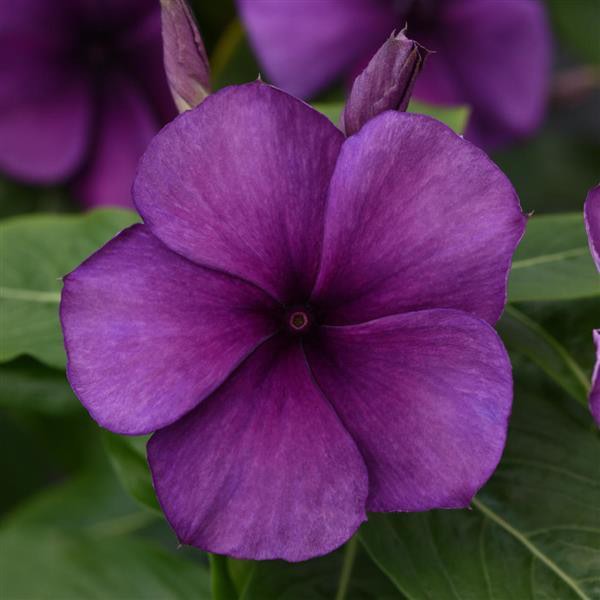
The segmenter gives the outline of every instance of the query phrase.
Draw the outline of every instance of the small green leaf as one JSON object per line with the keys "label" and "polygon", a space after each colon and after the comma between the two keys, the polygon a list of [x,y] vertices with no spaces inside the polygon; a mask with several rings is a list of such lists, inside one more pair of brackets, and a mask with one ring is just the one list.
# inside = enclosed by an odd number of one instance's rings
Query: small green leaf
{"label": "small green leaf", "polygon": [[103,435],[106,449],[112,464],[125,489],[134,498],[143,505],[157,511],[161,510],[156,497],[146,457],[146,450],[147,436],[133,437],[116,435],[104,430]]}
{"label": "small green leaf", "polygon": [[468,106],[445,106],[433,105],[412,99],[408,108],[408,112],[427,115],[432,117],[444,123],[458,134],[462,135],[466,128],[470,114],[470,110]]}
{"label": "small green leaf", "polygon": [[589,380],[583,370],[565,348],[541,326],[522,312],[509,305],[496,327],[509,351],[519,352],[534,362],[540,367],[577,401],[587,407],[588,399]]}
{"label": "small green leaf", "polygon": [[361,531],[361,539],[375,561],[405,595],[413,600],[454,598],[499,599],[554,598],[588,600],[598,597],[600,573],[600,438],[590,426],[587,412],[573,402],[563,402],[561,391],[538,374],[518,369],[514,379],[520,383],[516,391],[507,447],[499,468],[474,501],[472,510],[433,511],[419,514],[373,515]]}
{"label": "small green leaf", "polygon": [[134,212],[114,209],[93,211],[84,215],[36,215],[11,218],[0,223],[0,253],[2,264],[0,271],[0,329],[2,333],[2,343],[0,347],[0,362],[11,360],[23,354],[28,354],[53,367],[64,368],[66,361],[58,315],[62,277],[70,272],[86,258],[120,231],[138,220],[138,216]]}
{"label": "small green leaf", "polygon": [[535,216],[530,219],[525,235],[514,256],[509,282],[509,302],[563,300],[600,296],[600,278],[590,255],[587,238],[581,213],[569,214]]}

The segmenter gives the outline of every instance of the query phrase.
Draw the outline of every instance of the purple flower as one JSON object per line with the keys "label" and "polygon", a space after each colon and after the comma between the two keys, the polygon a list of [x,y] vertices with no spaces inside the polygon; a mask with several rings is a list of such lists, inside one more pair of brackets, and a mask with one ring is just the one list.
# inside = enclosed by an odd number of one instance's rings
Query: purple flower
{"label": "purple flower", "polygon": [[408,35],[437,53],[430,57],[415,87],[416,97],[429,102],[447,104],[468,104],[474,109],[466,137],[480,144],[493,146],[530,133],[536,129],[543,117],[548,92],[551,57],[550,33],[542,3],[537,0],[321,0],[317,2],[310,0],[237,0],[255,50],[268,75],[274,83],[296,95],[311,96],[339,77],[357,73],[394,29],[401,29],[408,22]]}
{"label": "purple flower", "polygon": [[503,450],[512,397],[511,369],[505,349],[491,326],[503,311],[511,257],[526,223],[512,185],[484,153],[430,117],[389,111],[374,118],[348,140],[330,121],[304,103],[266,84],[255,83],[219,91],[160,131],[142,158],[132,194],[145,223],[125,230],[65,278],[61,310],[71,385],[96,422],[122,435],[155,432],[148,445],[149,461],[160,505],[181,541],[214,552],[245,558],[301,560],[331,551],[350,537],[370,511],[409,511],[464,507],[492,473]]}
{"label": "purple flower", "polygon": [[63,0],[0,0],[0,170],[13,177],[39,185],[71,181],[76,196],[89,206],[104,204],[131,205],[130,190],[137,163],[146,146],[163,123],[176,114],[164,73],[160,26],[160,6],[156,0],[104,0],[100,2]]}
{"label": "purple flower", "polygon": [[[600,184],[589,191],[584,207],[584,216],[591,254],[600,273]],[[598,426],[600,426],[600,329],[593,331],[593,337],[596,348],[596,362],[592,378],[592,384],[589,399],[589,404],[591,412]]]}

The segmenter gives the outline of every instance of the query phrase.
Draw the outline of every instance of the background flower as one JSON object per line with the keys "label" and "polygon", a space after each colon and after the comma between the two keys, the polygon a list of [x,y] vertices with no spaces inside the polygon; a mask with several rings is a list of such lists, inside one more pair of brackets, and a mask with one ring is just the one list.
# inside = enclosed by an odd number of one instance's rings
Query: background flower
{"label": "background flower", "polygon": [[82,402],[101,426],[126,434],[154,433],[147,450],[160,505],[181,541],[214,552],[244,558],[302,560],[328,552],[348,539],[370,511],[409,511],[465,507],[495,469],[503,449],[512,397],[511,369],[504,347],[492,327],[504,308],[511,256],[524,231],[525,219],[511,184],[481,151],[432,118],[386,111],[347,140],[325,117],[283,91],[258,83],[223,89],[177,119],[155,138],[142,159],[134,187],[135,203],[145,222],[121,233],[66,278],[61,307],[70,382]]}
{"label": "background flower", "polygon": [[502,0],[327,0],[319,1],[237,0],[254,47],[268,76],[276,84],[296,95],[310,97],[341,76],[355,75],[394,29],[401,29],[408,23],[408,35],[436,53],[430,57],[416,85],[416,97],[436,104],[469,104],[474,110],[466,137],[483,146],[494,146],[531,133],[541,122],[547,101],[551,60],[550,33],[543,5],[537,0],[506,1]]}
{"label": "background flower", "polygon": [[153,0],[109,0],[98,2],[59,0],[1,0],[0,8],[0,170],[13,177],[37,184],[71,181],[76,196],[89,206],[105,204],[131,205],[130,190],[137,162],[147,144],[163,123],[175,114],[164,73],[160,32],[160,6]]}

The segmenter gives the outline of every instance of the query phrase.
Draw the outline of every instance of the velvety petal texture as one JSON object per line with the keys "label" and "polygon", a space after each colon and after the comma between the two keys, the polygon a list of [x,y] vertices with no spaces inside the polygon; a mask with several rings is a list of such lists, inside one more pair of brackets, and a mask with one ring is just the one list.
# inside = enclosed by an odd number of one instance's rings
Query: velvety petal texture
{"label": "velvety petal texture", "polygon": [[326,321],[334,324],[355,323],[396,313],[433,308],[454,308],[470,312],[493,324],[499,317],[506,301],[507,279],[513,253],[524,231],[526,220],[512,185],[483,152],[437,121],[425,116],[394,112],[387,112],[373,119],[344,144],[330,186],[327,208],[321,267],[312,300],[326,312]]}
{"label": "velvety petal texture", "polygon": [[274,325],[268,314],[274,308],[268,297],[255,287],[231,277],[201,268],[169,250],[142,225],[135,225],[120,234],[65,278],[61,306],[61,318],[68,357],[68,378],[79,399],[99,424],[115,432],[135,435],[151,432],[173,422],[199,403],[223,382],[235,367],[262,341],[273,333]]}
{"label": "velvety petal texture", "polygon": [[504,308],[510,260],[526,223],[510,183],[482,152],[434,119],[389,110],[373,118],[348,139],[310,106],[267,84],[255,83],[219,91],[160,131],[144,155],[134,184],[134,198],[145,223],[125,230],[65,278],[61,309],[70,383],[82,403],[101,426],[125,435],[154,432],[147,449],[156,495],[179,540],[207,551],[245,559],[300,561],[332,551],[353,535],[369,511],[407,511],[464,507],[492,473],[503,451],[512,397],[512,379],[507,354],[491,325]]}
{"label": "velvety petal texture", "polygon": [[589,191],[584,207],[584,214],[585,224],[588,236],[590,251],[597,267],[600,273],[600,184]]}
{"label": "velvety petal texture", "polygon": [[369,496],[367,509],[374,511],[415,511],[443,508],[465,507],[494,470],[503,450],[512,399],[512,382],[510,361],[499,337],[487,323],[458,311],[434,310],[393,316],[358,325],[322,328],[318,342],[308,346],[308,360],[319,386],[360,448],[369,472]]}
{"label": "velvety petal texture", "polygon": [[307,298],[316,276],[323,233],[323,215],[329,183],[344,136],[328,119],[302,102],[262,82],[224,89],[212,95],[194,110],[184,113],[155,137],[141,161],[134,187],[134,202],[148,226],[167,246],[196,262],[240,276],[262,287],[283,302],[303,295]]}
{"label": "velvety petal texture", "polygon": [[197,409],[173,425],[155,434],[148,445],[148,455],[157,495],[168,519],[182,541],[209,551],[241,558],[264,559],[281,558],[291,561],[298,561],[330,552],[348,539],[366,518],[364,510],[368,489],[367,473],[359,450],[329,404],[312,381],[300,344],[277,339],[266,343],[253,354],[219,391]]}
{"label": "velvety petal texture", "polygon": [[311,96],[349,70],[366,55],[370,57],[377,49],[394,28],[395,15],[392,3],[378,0],[237,0],[238,6],[253,46],[270,81],[295,95],[303,97]]}

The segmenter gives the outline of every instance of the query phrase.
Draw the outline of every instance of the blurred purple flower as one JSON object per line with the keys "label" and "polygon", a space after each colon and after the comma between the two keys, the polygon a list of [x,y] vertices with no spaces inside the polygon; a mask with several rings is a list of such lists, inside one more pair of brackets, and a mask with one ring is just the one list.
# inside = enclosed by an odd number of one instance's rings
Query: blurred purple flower
{"label": "blurred purple flower", "polygon": [[61,309],[71,386],[94,419],[102,426],[124,435],[155,432],[147,448],[157,496],[180,541],[211,551],[245,558],[301,560],[330,551],[348,539],[370,511],[409,511],[464,507],[492,473],[503,451],[512,398],[511,365],[493,325],[503,310],[512,255],[526,223],[512,185],[484,153],[440,123],[425,116],[388,111],[372,119],[348,140],[330,121],[304,103],[266,84],[257,83],[222,89],[160,131],[142,159],[132,193],[145,223],[125,230],[65,278]]}
{"label": "blurred purple flower", "polygon": [[164,73],[161,38],[160,7],[156,0],[104,0],[100,2],[85,0],[0,0],[0,170],[13,177],[36,184],[48,184],[71,181],[76,196],[89,206],[108,204],[131,205],[131,186],[137,163],[146,146],[160,127],[176,113]]}
{"label": "blurred purple flower", "polygon": [[341,76],[355,75],[381,45],[393,29],[402,29],[408,23],[408,35],[436,53],[429,60],[415,87],[415,96],[425,101],[444,104],[469,104],[473,110],[467,134],[468,139],[486,147],[496,146],[535,131],[543,118],[547,98],[551,60],[551,38],[543,4],[536,0],[304,0],[237,0],[251,40],[268,76],[279,86],[298,96],[311,96]]}
{"label": "blurred purple flower", "polygon": [[[600,273],[600,184],[589,191],[584,207],[584,215],[590,250],[598,270]],[[596,362],[592,378],[592,384],[589,399],[589,404],[591,412],[598,426],[600,426],[600,329],[593,332],[593,337],[596,348]]]}

